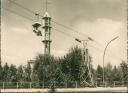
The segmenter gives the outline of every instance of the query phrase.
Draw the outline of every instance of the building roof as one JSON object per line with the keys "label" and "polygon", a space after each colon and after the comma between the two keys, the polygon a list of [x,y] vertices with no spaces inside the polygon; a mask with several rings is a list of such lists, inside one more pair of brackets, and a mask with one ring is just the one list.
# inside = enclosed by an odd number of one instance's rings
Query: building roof
{"label": "building roof", "polygon": [[45,12],[44,16],[42,17],[49,17],[51,16],[47,13],[49,12]]}

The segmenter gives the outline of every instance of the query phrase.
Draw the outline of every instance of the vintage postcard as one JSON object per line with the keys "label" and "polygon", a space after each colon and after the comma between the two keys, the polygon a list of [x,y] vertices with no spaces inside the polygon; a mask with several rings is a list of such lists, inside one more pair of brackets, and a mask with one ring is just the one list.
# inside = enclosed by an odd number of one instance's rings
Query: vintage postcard
{"label": "vintage postcard", "polygon": [[1,0],[1,28],[0,33],[1,37],[0,44],[1,44],[0,51],[0,92],[5,93],[43,93],[43,92],[48,93],[86,93],[128,93],[128,28],[128,0]]}

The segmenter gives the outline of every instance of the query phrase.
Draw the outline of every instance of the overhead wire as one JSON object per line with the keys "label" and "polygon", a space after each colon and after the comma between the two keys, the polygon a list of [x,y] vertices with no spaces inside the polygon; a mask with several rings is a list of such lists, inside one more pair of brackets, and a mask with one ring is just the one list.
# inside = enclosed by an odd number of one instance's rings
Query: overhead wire
{"label": "overhead wire", "polygon": [[61,26],[69,30],[70,31],[74,32],[84,37],[85,39],[85,35],[87,39],[88,37],[92,39],[92,40],[98,44],[103,47],[103,45],[98,42],[98,41],[86,34],[82,33],[77,30],[63,24],[56,21],[55,22],[55,18],[54,20],[53,17],[51,21],[56,24]]}
{"label": "overhead wire", "polygon": [[[75,38],[73,39],[77,38],[72,35],[68,34],[61,30],[54,28],[53,27],[54,30],[64,34],[70,37],[71,38]],[[97,51],[102,53],[103,51],[98,48],[93,46],[89,44],[88,46],[89,46],[96,50]],[[115,56],[114,59],[119,59],[120,61],[120,58],[116,57]],[[109,55],[109,57],[113,58],[112,56]]]}
{"label": "overhead wire", "polygon": [[[81,35],[81,36],[91,37],[83,33],[81,33],[80,32],[70,27],[66,26],[66,25],[60,23],[54,20],[51,21],[66,28],[71,30],[70,31],[73,31],[79,34],[79,35]],[[13,1],[10,1],[11,2],[16,5],[34,14],[36,14],[35,12]],[[101,46],[101,44],[95,40],[93,40]],[[40,17],[44,17],[43,16],[39,14]],[[9,1],[9,0],[8,0]]]}
{"label": "overhead wire", "polygon": [[[63,24],[58,22],[57,21],[53,19],[54,20],[50,20],[53,22],[67,29],[70,29],[68,30],[76,33],[84,37],[84,36],[89,37],[91,37],[83,33],[81,33],[78,31],[74,29]],[[35,12],[25,7],[20,4],[17,3],[13,1],[11,1],[12,3],[30,12],[34,14],[37,14]],[[102,47],[104,46],[97,41],[93,39],[96,43],[100,45],[100,48],[102,45]],[[44,17],[43,16],[39,14],[40,17]]]}
{"label": "overhead wire", "polygon": [[[3,8],[10,12],[14,13],[19,16],[20,16],[31,21],[33,21],[33,20],[29,18],[29,20],[28,17],[26,17],[17,13],[16,12],[9,9]],[[57,31],[66,35],[71,38],[75,38],[73,39],[77,38],[69,34],[64,32],[64,31],[56,29],[57,28],[51,28],[54,29],[56,31]],[[103,52],[101,50],[91,45],[87,45],[95,49],[96,51],[101,52]],[[110,55],[110,57],[111,57],[111,56]],[[113,57],[112,56],[112,58],[113,58]]]}
{"label": "overhead wire", "polygon": [[[83,33],[80,33],[79,31],[65,25],[56,21],[55,19],[50,20],[55,23],[56,24],[57,24],[65,28],[69,29],[69,31],[71,31],[75,32],[80,35],[82,36],[91,37]],[[18,6],[22,8],[35,15],[37,13],[33,11],[32,10],[25,7],[20,4],[17,3],[11,0],[7,0]],[[97,41],[93,39],[96,43],[103,47],[104,46]],[[44,17],[43,16],[39,14],[40,17]]]}
{"label": "overhead wire", "polygon": [[35,14],[35,12],[30,9],[27,8],[19,4],[14,1],[10,0],[7,0],[10,2],[24,9],[25,10],[26,10],[31,13]]}
{"label": "overhead wire", "polygon": [[[54,21],[55,23],[64,27],[70,29],[71,32],[73,29],[64,25]],[[98,51],[102,53],[104,51],[99,50],[101,49],[95,47],[91,45],[87,45],[93,48],[95,48],[96,51]],[[85,36],[84,35],[84,34],[81,33],[81,35]],[[120,60],[117,56],[116,59],[119,59]],[[73,31],[78,32],[76,30]],[[109,57],[114,58],[112,56]],[[99,45],[101,45],[100,42]],[[76,38],[75,36],[74,38]],[[97,43],[98,43],[98,42],[97,41]]]}
{"label": "overhead wire", "polygon": [[[72,28],[64,25],[64,24],[62,24],[54,20],[51,21],[54,22],[55,24],[59,25],[67,29],[69,29],[69,30],[79,34],[80,35],[82,36],[90,37],[87,35],[83,33],[80,33],[80,32]],[[30,17],[29,18],[25,16],[22,15],[15,12],[16,12],[9,9],[6,9],[6,10],[16,14],[17,15],[21,16],[22,17],[26,19],[33,21],[33,19],[32,19]],[[30,13],[32,13],[32,14],[37,14],[31,10],[29,9],[24,7],[19,4],[15,3],[14,1],[10,1],[13,2],[15,5],[19,6],[24,9],[30,12]],[[59,30],[55,28],[52,28],[57,31],[69,36],[70,37],[77,38],[67,33],[66,33],[64,31]],[[44,17],[42,15],[38,15],[42,17]],[[99,44],[97,41],[93,40]],[[92,47],[94,48],[94,46],[91,46]],[[95,48],[96,50],[98,50]],[[4,8],[5,9],[5,8]],[[90,45],[89,45],[90,46]]]}
{"label": "overhead wire", "polygon": [[[77,31],[71,28],[64,25],[53,20],[51,21],[53,22],[64,27],[65,28],[70,29],[68,30],[73,31],[83,36],[87,36],[88,38],[88,36],[82,33],[80,33]],[[34,20],[32,19],[29,17],[29,18],[20,14],[19,14],[16,12],[6,8],[6,10],[16,14],[17,15],[18,15],[26,19],[28,19],[32,21]],[[34,12],[29,9],[23,7],[16,3],[12,1],[10,1],[17,5],[32,13],[35,14],[35,12]],[[70,37],[77,38],[71,35],[69,35],[69,34],[57,29],[53,28],[55,30],[69,36]],[[4,7],[4,9],[5,9],[5,8]],[[91,47],[92,47],[92,46],[91,45]],[[94,48],[94,47],[93,46],[93,48]],[[97,49],[96,48],[96,50],[97,50]]]}
{"label": "overhead wire", "polygon": [[4,7],[2,7],[2,9],[6,9],[5,10],[17,15],[22,17],[28,20],[32,21],[34,20],[30,18],[20,14],[15,11],[12,10]]}
{"label": "overhead wire", "polygon": [[[70,31],[73,31],[80,34],[80,35],[82,35],[82,36],[87,36],[88,37],[88,35],[85,35],[85,34],[81,33],[78,32],[77,30],[75,30],[74,29],[57,22],[54,20],[51,21],[59,25],[60,25],[70,30]],[[22,6],[23,6],[13,1],[10,1],[11,2],[16,5],[34,14],[36,14],[35,12],[25,7]],[[14,11],[7,9],[6,10],[14,13],[25,18],[30,20],[33,21],[33,19],[31,19],[25,16],[23,16],[23,15],[19,14]],[[77,38],[67,33],[66,33],[60,30],[53,28],[54,30],[58,31],[64,34],[73,37],[74,38]],[[44,17],[43,16],[39,14],[40,17]],[[96,41],[95,42],[99,43]],[[9,0],[8,0],[9,1]],[[92,46],[91,46],[92,47]],[[94,48],[94,47],[93,48]]]}
{"label": "overhead wire", "polygon": [[[65,28],[69,29],[69,31],[73,31],[79,34],[79,35],[89,37],[89,36],[83,33],[80,33],[79,31],[65,25],[58,22],[53,19],[52,22]],[[95,40],[94,39],[92,40],[96,42],[94,43],[98,43],[96,44],[100,45],[100,48],[101,46],[104,50],[104,46],[97,41]],[[119,31],[115,31],[115,32],[112,33],[114,34],[119,33],[117,32]],[[120,47],[119,44],[118,47]]]}
{"label": "overhead wire", "polygon": [[57,22],[56,20],[55,22],[53,18],[52,22],[56,23],[56,24],[68,29],[79,34],[83,36],[87,36],[88,38],[88,36],[82,33],[80,33],[76,30],[72,29],[74,28],[69,27]]}
{"label": "overhead wire", "polygon": [[[37,12],[32,11],[32,10],[27,8],[16,2],[11,0],[7,0],[10,2],[18,7],[19,7],[29,12],[30,14],[31,12],[33,16],[39,15],[37,16],[42,17],[44,17]],[[30,16],[29,14],[28,16]],[[25,14],[26,16],[26,13]]]}
{"label": "overhead wire", "polygon": [[[31,21],[32,21],[34,20],[27,17],[17,13],[17,12],[11,10],[6,8],[4,8],[4,9],[17,15],[22,17]],[[74,36],[64,32],[64,31],[54,28],[51,29],[54,29],[56,31],[64,34],[71,38],[75,38],[73,39],[77,38],[75,37]],[[95,49],[96,51],[101,52],[101,50],[91,45],[87,45]]]}
{"label": "overhead wire", "polygon": [[[77,37],[74,37],[74,36],[64,32],[64,31],[57,29],[53,27],[51,28],[56,31],[64,34],[71,38],[75,39]],[[88,45],[90,46],[94,48],[96,47],[93,47],[92,45]],[[96,49],[96,50],[97,50],[98,49]]]}
{"label": "overhead wire", "polygon": [[56,31],[64,34],[71,38],[75,38],[75,37],[67,33],[66,33],[63,31],[52,27],[52,29]]}

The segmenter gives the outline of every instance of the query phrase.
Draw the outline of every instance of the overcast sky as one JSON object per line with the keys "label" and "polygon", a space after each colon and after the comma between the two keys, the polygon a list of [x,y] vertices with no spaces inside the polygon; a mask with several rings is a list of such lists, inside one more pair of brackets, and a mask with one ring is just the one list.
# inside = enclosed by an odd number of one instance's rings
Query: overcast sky
{"label": "overcast sky", "polygon": [[[108,42],[112,39],[117,36],[119,36],[119,38],[112,42],[109,46],[107,50],[105,59],[105,63],[106,65],[109,61],[110,62],[114,65],[119,65],[122,59],[126,61],[126,4],[126,0],[49,0],[47,1],[51,3],[49,4],[48,5],[48,11],[53,20],[54,20],[61,24],[65,25],[74,29],[78,31],[78,33],[76,33],[70,30],[58,25],[54,23],[52,23],[53,28],[59,29],[60,31],[64,31],[64,33],[59,32],[54,30],[53,29],[51,33],[52,41],[51,46],[52,44],[51,50],[52,54],[56,56],[62,56],[66,54],[69,49],[73,46],[78,45],[82,45],[78,43],[71,37],[76,37],[80,39],[86,39],[88,35],[89,36],[91,37],[96,41],[92,42],[89,42],[88,46],[90,55],[92,55],[93,59],[93,65],[95,68],[98,64],[102,65],[102,61],[103,51],[107,42]],[[37,37],[32,31],[32,25],[36,19],[33,14],[9,1],[13,1],[23,6],[24,7],[36,12],[41,13],[39,14],[44,15],[46,9],[45,6],[45,0],[2,0],[2,40],[1,38],[2,46],[1,44],[2,50],[2,60],[4,63],[6,62],[10,64],[20,65],[21,64],[26,64],[27,60],[34,59],[37,54],[39,53],[43,53],[44,48],[40,37]],[[83,35],[77,34],[79,33],[83,33]]]}

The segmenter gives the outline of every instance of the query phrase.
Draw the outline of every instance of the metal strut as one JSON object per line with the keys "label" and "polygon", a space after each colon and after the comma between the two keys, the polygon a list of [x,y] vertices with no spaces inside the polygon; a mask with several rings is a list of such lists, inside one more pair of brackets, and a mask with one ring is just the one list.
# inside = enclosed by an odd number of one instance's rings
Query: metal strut
{"label": "metal strut", "polygon": [[[92,74],[91,67],[89,62],[89,58],[87,46],[88,40],[83,40],[82,42],[83,46],[82,57],[82,61],[81,68],[82,72],[80,78],[81,76],[81,80],[82,82],[80,83],[84,84],[85,83],[89,86],[94,86],[93,75]],[[87,82],[87,78],[89,77],[90,81],[90,83]],[[88,76],[85,76],[86,75]]]}

